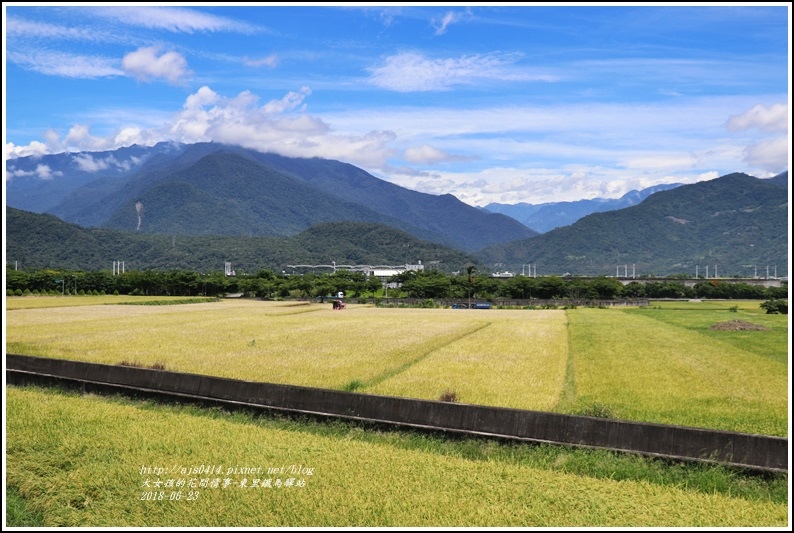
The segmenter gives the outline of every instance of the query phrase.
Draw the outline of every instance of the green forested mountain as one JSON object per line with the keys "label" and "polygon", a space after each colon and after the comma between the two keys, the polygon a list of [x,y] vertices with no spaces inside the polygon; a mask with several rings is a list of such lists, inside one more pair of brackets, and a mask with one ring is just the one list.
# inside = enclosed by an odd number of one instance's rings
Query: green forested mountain
{"label": "green forested mountain", "polygon": [[436,261],[439,269],[450,272],[464,269],[469,264],[482,265],[470,255],[430,242],[417,239],[405,232],[379,224],[362,222],[325,223],[314,226],[293,237],[195,236],[160,235],[100,228],[83,228],[63,221],[51,215],[37,214],[6,207],[7,230],[6,235],[7,260],[21,268],[41,268],[46,267],[85,270],[110,270],[114,261],[124,261],[126,270],[167,269],[186,269],[204,272],[223,270],[225,262],[230,262],[238,273],[268,269],[280,272],[289,264],[345,264],[398,265],[420,261],[426,264]]}
{"label": "green forested mountain", "polygon": [[[102,226],[109,228],[135,230],[145,233],[187,235],[220,235],[283,236],[295,235],[318,222],[339,221],[374,222],[399,227],[408,225],[360,205],[354,204],[317,190],[294,178],[262,166],[240,155],[230,152],[215,152],[204,157],[188,168],[171,174],[134,197],[128,197]],[[421,229],[413,228],[416,233],[422,233]],[[141,224],[138,230],[139,212]]]}
{"label": "green forested mountain", "polygon": [[776,266],[779,277],[787,275],[788,251],[788,189],[770,180],[762,180],[743,174],[735,173],[711,180],[655,193],[636,206],[610,212],[592,214],[569,226],[559,228],[533,238],[485,248],[476,254],[481,261],[493,268],[509,268],[520,270],[522,264],[533,263],[539,274],[613,275],[619,272],[622,276],[628,264],[629,273],[667,275],[682,273],[703,275],[708,264],[712,276],[716,265],[718,275],[752,276],[756,267]]}

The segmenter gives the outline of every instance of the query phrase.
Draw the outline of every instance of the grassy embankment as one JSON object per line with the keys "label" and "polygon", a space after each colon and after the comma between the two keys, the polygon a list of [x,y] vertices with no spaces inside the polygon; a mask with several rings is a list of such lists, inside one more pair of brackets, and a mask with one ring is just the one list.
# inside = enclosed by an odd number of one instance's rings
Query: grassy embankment
{"label": "grassy embankment", "polygon": [[[15,508],[23,507],[26,524],[48,526],[103,527],[144,526],[248,526],[505,526],[538,527],[638,526],[649,527],[777,527],[787,524],[787,485],[785,476],[763,477],[745,475],[716,466],[671,464],[634,456],[547,446],[510,445],[481,440],[447,440],[429,435],[363,430],[351,424],[282,420],[187,407],[165,406],[117,398],[83,396],[46,389],[7,387],[7,483],[17,493]],[[190,467],[219,467],[220,473],[190,473]]]}

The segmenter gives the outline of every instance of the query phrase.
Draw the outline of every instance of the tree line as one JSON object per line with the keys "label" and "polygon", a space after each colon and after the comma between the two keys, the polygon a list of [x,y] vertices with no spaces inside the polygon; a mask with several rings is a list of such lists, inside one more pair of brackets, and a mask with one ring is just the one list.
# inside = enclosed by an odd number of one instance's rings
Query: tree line
{"label": "tree line", "polygon": [[402,298],[553,299],[599,300],[649,298],[758,299],[787,299],[788,287],[769,287],[725,280],[705,279],[690,287],[679,280],[673,279],[643,283],[633,282],[625,285],[613,278],[565,278],[557,276],[495,278],[470,268],[466,272],[450,274],[435,270],[406,271],[384,280],[358,272],[341,270],[331,273],[279,274],[271,270],[261,270],[253,274],[230,276],[218,272],[203,273],[187,270],[134,270],[115,275],[107,271],[89,271],[54,269],[36,269],[16,270],[6,266],[6,295],[42,294],[49,295],[115,294],[165,296],[215,296],[238,293],[261,298],[320,298],[343,292],[347,298]]}

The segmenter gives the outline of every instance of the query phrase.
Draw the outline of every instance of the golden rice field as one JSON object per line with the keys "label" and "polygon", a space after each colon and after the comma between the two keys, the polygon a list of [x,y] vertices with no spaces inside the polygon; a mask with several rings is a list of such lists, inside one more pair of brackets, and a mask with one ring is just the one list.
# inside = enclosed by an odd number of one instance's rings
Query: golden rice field
{"label": "golden rice field", "polygon": [[[48,307],[47,302],[90,301],[90,297],[7,298],[6,348],[7,352],[115,364],[124,361],[148,366],[159,363],[171,370],[240,379],[349,390],[366,393],[436,399],[447,390],[456,393],[459,402],[518,408],[588,414],[595,408],[622,419],[787,436],[788,427],[788,324],[786,315],[764,315],[757,302],[736,304],[740,309],[729,312],[725,303],[679,304],[677,308],[533,310],[388,309],[352,304],[343,311],[332,311],[330,304],[238,300],[161,306],[99,305]],[[737,332],[708,330],[713,323],[737,318],[768,326],[768,331]],[[107,302],[109,297],[93,297],[95,303]]]}
{"label": "golden rice field", "polygon": [[[778,498],[736,496],[731,491],[692,487],[685,481],[655,481],[652,474],[616,477],[616,472],[596,475],[565,471],[565,463],[592,454],[600,461],[612,461],[610,454],[595,452],[559,452],[547,466],[522,459],[545,448],[474,444],[480,452],[470,455],[466,444],[425,443],[426,437],[404,437],[394,434],[376,434],[353,427],[330,428],[271,420],[86,395],[80,396],[45,389],[8,387],[6,392],[7,420],[7,484],[20,493],[28,512],[36,514],[41,526],[86,527],[643,527],[787,527],[788,504]],[[733,484],[754,483],[750,477]]]}
{"label": "golden rice field", "polygon": [[[240,379],[338,389],[357,383],[359,391],[436,399],[447,389],[454,390],[463,403],[481,403],[532,409],[550,409],[554,404],[564,376],[566,355],[565,313],[550,311],[501,311],[497,314],[467,313],[457,310],[387,309],[350,305],[343,311],[332,311],[330,305],[235,300],[211,303],[165,306],[103,306],[64,308],[19,309],[8,312],[7,352],[115,364],[125,361],[149,365],[159,362],[171,370]],[[514,379],[523,374],[527,380]],[[534,392],[526,394],[530,384]]]}

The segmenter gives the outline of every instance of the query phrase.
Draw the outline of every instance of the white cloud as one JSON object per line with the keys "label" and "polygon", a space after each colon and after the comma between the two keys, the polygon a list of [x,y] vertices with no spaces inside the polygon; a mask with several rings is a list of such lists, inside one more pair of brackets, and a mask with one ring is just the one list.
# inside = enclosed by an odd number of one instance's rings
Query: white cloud
{"label": "white cloud", "polygon": [[617,198],[634,189],[638,190],[660,184],[681,183],[693,183],[719,177],[717,172],[662,172],[640,175],[632,171],[593,165],[570,165],[559,168],[520,168],[493,166],[478,171],[450,172],[435,172],[432,178],[396,170],[384,178],[401,186],[431,194],[452,194],[462,201],[474,205],[483,206],[493,202],[511,204],[520,202],[543,203],[598,198]]}
{"label": "white cloud", "polygon": [[789,117],[788,104],[778,103],[770,106],[760,104],[756,105],[742,114],[735,116],[731,116],[726,125],[729,131],[734,131],[752,129],[757,129],[761,131],[774,133],[788,131],[788,121]]}
{"label": "white cloud", "polygon": [[7,59],[25,69],[48,75],[76,78],[96,78],[116,76],[124,76],[125,72],[118,67],[118,60],[104,57],[75,55],[58,52],[41,51],[33,53],[7,52]]}
{"label": "white cloud", "polygon": [[12,159],[22,157],[43,155],[52,152],[47,145],[38,141],[32,141],[28,146],[18,146],[13,143],[6,143],[5,150],[6,159]]}
{"label": "white cloud", "polygon": [[272,54],[265,57],[258,59],[244,59],[244,64],[248,66],[255,67],[259,67],[264,66],[272,68],[276,67],[278,65],[279,59],[276,54]]}
{"label": "white cloud", "polygon": [[519,81],[556,81],[555,76],[530,74],[520,70],[508,68],[519,59],[517,55],[496,54],[463,56],[459,58],[432,59],[417,53],[408,52],[386,57],[382,65],[369,69],[371,74],[369,83],[381,88],[401,92],[424,91],[438,91],[447,90],[457,85],[474,83],[479,80]]}
{"label": "white cloud", "polygon": [[58,171],[53,171],[47,164],[38,164],[34,170],[27,170],[19,169],[12,165],[6,169],[5,176],[6,182],[16,177],[35,176],[42,180],[48,181],[57,176],[62,176],[64,172]]}
{"label": "white cloud", "polygon": [[43,180],[52,180],[56,176],[62,176],[64,172],[58,171],[52,171],[48,165],[42,164],[36,165],[35,173],[37,177]]}
{"label": "white cloud", "polygon": [[126,54],[122,61],[122,66],[127,73],[139,80],[148,81],[153,78],[163,78],[175,85],[191,74],[187,69],[187,62],[181,54],[173,51],[166,52],[158,56],[160,51],[158,47],[142,47],[134,52]]}
{"label": "white cloud", "polygon": [[660,169],[681,170],[693,168],[697,165],[698,159],[694,154],[677,152],[670,153],[658,152],[647,154],[641,154],[619,161],[620,166],[628,169],[639,170],[648,170],[650,169],[655,171]]}
{"label": "white cloud", "polygon": [[155,131],[144,131],[151,139],[172,140],[188,143],[212,141],[239,145],[265,152],[269,151],[292,157],[320,157],[341,160],[364,166],[377,167],[383,166],[392,153],[388,146],[395,138],[395,133],[388,131],[367,131],[360,134],[348,134],[336,132],[325,122],[319,118],[305,113],[305,98],[312,93],[308,87],[303,87],[298,91],[291,91],[283,97],[258,106],[258,97],[247,90],[232,98],[223,97],[205,86],[186,98],[185,105],[162,129]]}
{"label": "white cloud", "polygon": [[433,19],[432,25],[436,30],[434,35],[443,35],[449,26],[458,22],[466,16],[470,16],[470,11],[462,12],[458,12],[448,11],[440,18]]}
{"label": "white cloud", "polygon": [[124,6],[122,7],[107,7],[95,9],[92,14],[114,19],[125,24],[182,33],[207,32],[232,32],[248,34],[256,33],[261,30],[251,24],[190,9],[175,7]]}
{"label": "white cloud", "polygon": [[115,148],[112,143],[112,139],[94,136],[90,134],[89,127],[85,125],[78,124],[73,126],[69,131],[62,142],[62,147],[66,149],[77,148],[88,151],[97,151],[111,149]]}
{"label": "white cloud", "polygon": [[27,171],[20,169],[15,168],[17,167],[12,166],[8,166],[5,171],[5,181],[7,182],[19,177],[31,176],[35,173],[32,171]]}
{"label": "white cloud", "polygon": [[404,152],[404,159],[408,162],[414,164],[434,164],[443,162],[460,161],[468,160],[473,158],[463,156],[450,154],[426,144],[409,148]]}
{"label": "white cloud", "polygon": [[114,136],[113,143],[114,146],[128,146],[133,144],[140,139],[143,133],[140,128],[134,127],[128,127],[123,129]]}
{"label": "white cloud", "polygon": [[110,158],[102,159],[96,159],[89,154],[78,154],[72,158],[74,162],[81,171],[92,173],[107,169],[110,165]]}
{"label": "white cloud", "polygon": [[281,99],[272,101],[265,105],[262,109],[265,113],[272,114],[279,114],[289,110],[295,109],[302,104],[306,97],[311,94],[311,90],[308,87],[304,86],[298,92],[292,91],[290,92]]}
{"label": "white cloud", "polygon": [[759,167],[770,172],[777,173],[788,168],[790,144],[788,137],[778,137],[777,139],[765,140],[747,147],[745,151],[745,161],[754,167]]}
{"label": "white cloud", "polygon": [[92,173],[110,169],[121,171],[125,171],[129,170],[134,166],[138,165],[143,161],[139,158],[132,158],[127,161],[119,161],[114,156],[110,155],[104,158],[97,158],[87,153],[80,153],[71,158],[80,171]]}
{"label": "white cloud", "polygon": [[102,42],[117,41],[119,38],[110,33],[96,29],[68,27],[44,22],[36,22],[17,17],[7,17],[6,22],[6,35],[10,37],[35,38],[42,39],[65,39],[92,42]]}

